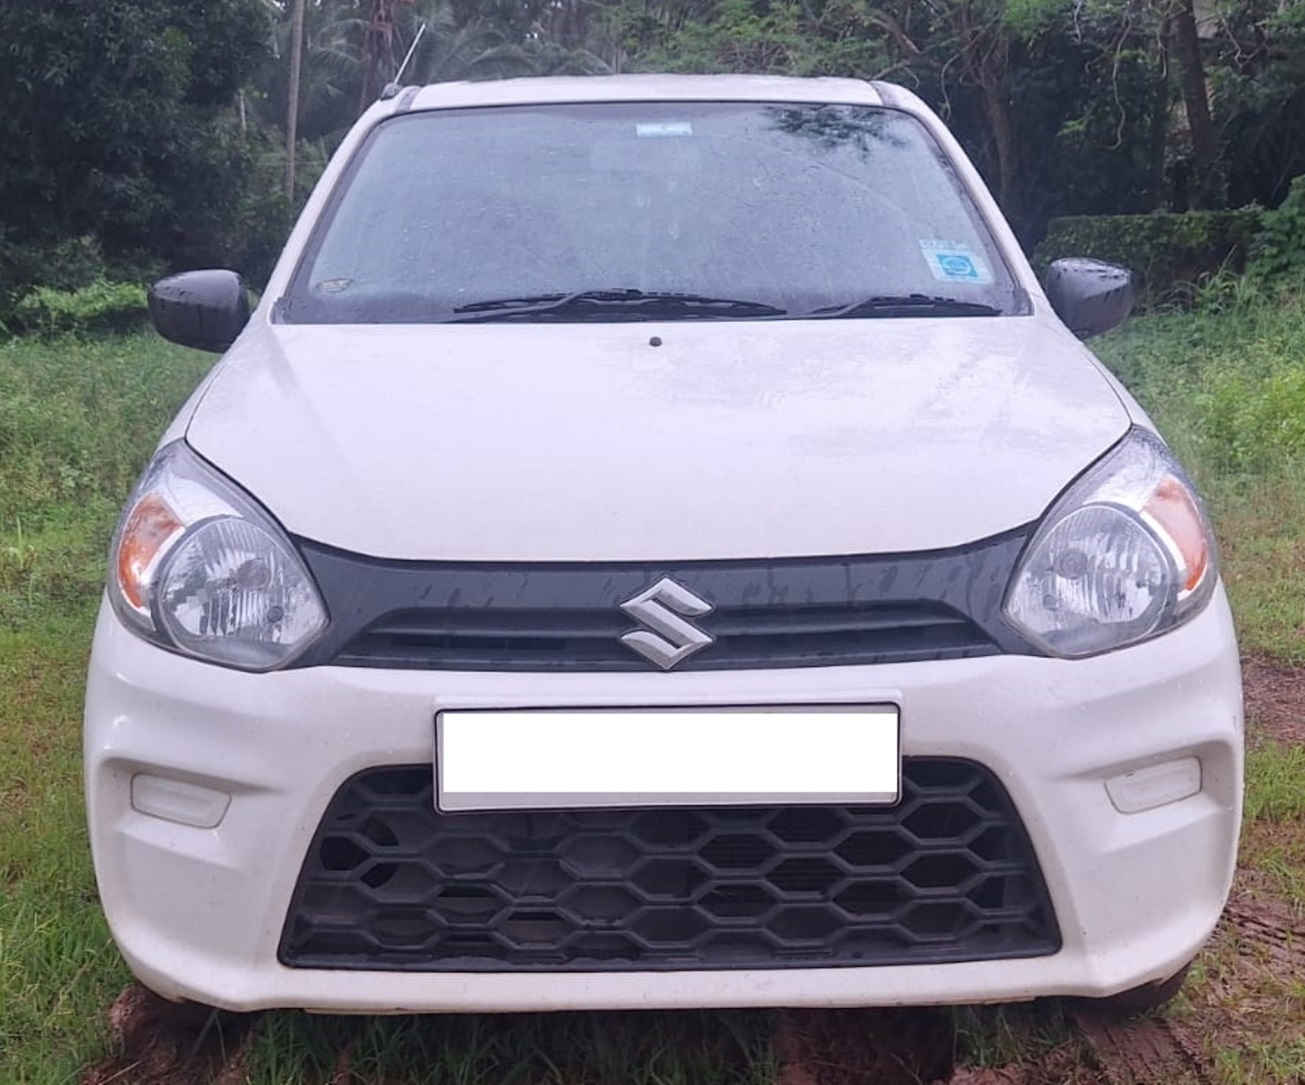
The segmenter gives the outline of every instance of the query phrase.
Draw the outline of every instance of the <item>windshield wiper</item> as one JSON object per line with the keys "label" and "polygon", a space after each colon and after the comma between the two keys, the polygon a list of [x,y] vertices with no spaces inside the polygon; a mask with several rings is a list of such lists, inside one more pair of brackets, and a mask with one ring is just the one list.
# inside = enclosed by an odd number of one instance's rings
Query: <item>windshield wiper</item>
{"label": "windshield wiper", "polygon": [[874,296],[848,304],[821,307],[808,313],[808,317],[830,319],[849,317],[918,317],[997,316],[1003,313],[1002,309],[988,304],[941,296],[911,294],[902,296],[884,295]]}
{"label": "windshield wiper", "polygon": [[460,316],[452,322],[531,321],[563,320],[567,321],[723,319],[753,319],[786,315],[786,310],[761,302],[719,298],[676,292],[647,292],[631,289],[593,290],[488,300],[465,305],[452,310],[457,314],[476,314]]}

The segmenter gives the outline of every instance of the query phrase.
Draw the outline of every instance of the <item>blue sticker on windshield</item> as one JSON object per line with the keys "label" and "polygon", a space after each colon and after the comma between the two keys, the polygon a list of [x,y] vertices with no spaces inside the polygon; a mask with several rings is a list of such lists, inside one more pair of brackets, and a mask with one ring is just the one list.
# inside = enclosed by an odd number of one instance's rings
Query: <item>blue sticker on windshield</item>
{"label": "blue sticker on windshield", "polygon": [[920,248],[936,280],[954,283],[990,284],[993,280],[991,272],[984,258],[967,244],[941,241],[920,241]]}

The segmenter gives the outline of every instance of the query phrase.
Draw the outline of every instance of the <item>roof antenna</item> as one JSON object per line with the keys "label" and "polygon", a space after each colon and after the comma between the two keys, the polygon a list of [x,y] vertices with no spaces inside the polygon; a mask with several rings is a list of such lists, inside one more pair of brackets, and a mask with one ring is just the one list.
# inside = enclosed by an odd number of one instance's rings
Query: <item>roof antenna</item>
{"label": "roof antenna", "polygon": [[401,84],[403,74],[427,28],[427,24],[424,19],[419,26],[418,30],[408,51],[393,80],[393,84]]}

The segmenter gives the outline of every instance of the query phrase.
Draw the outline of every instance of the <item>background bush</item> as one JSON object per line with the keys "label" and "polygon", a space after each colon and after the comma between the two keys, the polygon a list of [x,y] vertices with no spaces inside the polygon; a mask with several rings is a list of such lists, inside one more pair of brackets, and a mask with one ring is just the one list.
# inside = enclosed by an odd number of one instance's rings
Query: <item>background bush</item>
{"label": "background bush", "polygon": [[1034,266],[1040,270],[1062,256],[1087,256],[1124,266],[1133,271],[1140,309],[1173,304],[1189,306],[1203,283],[1220,274],[1238,274],[1245,268],[1262,225],[1263,212],[1252,207],[1233,211],[1138,215],[1056,217],[1050,223],[1046,237],[1033,253]]}
{"label": "background bush", "polygon": [[23,295],[13,307],[5,326],[13,333],[38,333],[47,335],[75,332],[123,332],[143,327],[147,318],[146,288],[138,284],[107,280],[100,278],[79,289],[63,290],[50,287],[39,287]]}
{"label": "background bush", "polygon": [[1278,208],[1262,213],[1261,227],[1253,241],[1248,272],[1253,279],[1264,282],[1280,277],[1298,281],[1305,280],[1305,174],[1293,179],[1286,198]]}

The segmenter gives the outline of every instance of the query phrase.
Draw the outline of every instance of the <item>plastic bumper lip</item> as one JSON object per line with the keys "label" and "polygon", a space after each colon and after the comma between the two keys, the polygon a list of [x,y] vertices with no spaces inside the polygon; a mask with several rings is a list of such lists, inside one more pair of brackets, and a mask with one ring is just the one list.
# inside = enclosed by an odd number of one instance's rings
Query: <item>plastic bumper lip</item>
{"label": "plastic bumper lip", "polygon": [[[1006,1001],[1056,994],[1102,996],[1172,974],[1196,953],[1216,923],[1232,879],[1241,801],[1242,741],[1240,675],[1230,618],[1221,589],[1205,612],[1181,630],[1126,651],[1076,662],[1009,656],[868,667],[617,675],[486,674],[322,668],[258,675],[228,671],[167,654],[137,639],[102,611],[88,683],[85,742],[86,786],[92,845],[104,908],[116,941],[134,972],[159,993],[240,1010],[289,1006],[333,1012],[483,1011],[803,1005],[882,1005]],[[641,973],[408,973],[290,969],[277,963],[277,945],[305,851],[331,796],[351,774],[372,766],[424,762],[434,755],[433,713],[441,708],[896,703],[902,711],[902,753],[969,758],[989,766],[1008,788],[1038,855],[1065,944],[1053,957],[941,965]],[[1201,763],[1201,791],[1143,812],[1122,815],[1111,801],[1105,782],[1138,769],[1193,757]],[[132,779],[143,773],[232,796],[216,828],[179,824],[132,808]]]}

